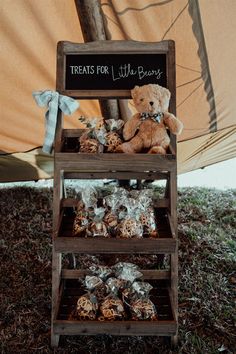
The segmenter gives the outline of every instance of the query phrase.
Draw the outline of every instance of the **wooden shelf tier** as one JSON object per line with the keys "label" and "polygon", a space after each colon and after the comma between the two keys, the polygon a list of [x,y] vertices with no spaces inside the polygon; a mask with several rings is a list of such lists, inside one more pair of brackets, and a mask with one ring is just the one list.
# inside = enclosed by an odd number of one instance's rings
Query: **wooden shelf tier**
{"label": "wooden shelf tier", "polygon": [[[108,173],[114,176],[114,172],[131,173],[131,175],[124,176],[126,178],[131,178],[135,176],[137,178],[148,178],[148,174],[150,174],[149,179],[158,179],[166,176],[162,174],[160,177],[160,173],[174,171],[176,170],[176,156],[171,148],[166,155],[161,155],[142,153],[133,154],[109,153],[79,153],[79,147],[78,138],[84,130],[78,129],[64,129],[63,132],[62,141],[56,149],[55,154],[55,168],[66,171],[72,171],[106,173],[106,177],[109,178]],[[138,175],[137,172],[146,174],[143,177]],[[125,178],[120,176],[115,178]],[[94,178],[92,174],[90,178]],[[100,176],[96,176],[97,178],[101,178]]]}
{"label": "wooden shelf tier", "polygon": [[92,238],[94,237],[84,238],[86,237],[73,236],[73,223],[75,218],[75,214],[72,207],[62,207],[59,227],[54,239],[54,248],[56,252],[73,253],[87,253],[91,254],[102,253],[110,253],[112,254],[117,253],[130,254],[128,253],[153,254],[174,253],[176,250],[177,242],[172,220],[167,209],[165,208],[155,208],[155,215],[158,234],[157,238],[144,237],[137,239],[125,239],[113,237],[100,237]]}
{"label": "wooden shelf tier", "polygon": [[152,335],[167,336],[176,334],[177,328],[177,323],[172,306],[171,296],[170,291],[165,280],[152,280],[148,282],[153,286],[150,298],[156,308],[158,319],[154,321],[145,320],[135,321],[131,319],[127,309],[127,319],[116,321],[103,321],[93,320],[89,321],[75,320],[68,320],[69,316],[74,311],[78,299],[85,291],[82,289],[78,280],[67,279],[63,281],[63,287],[57,308],[56,318],[53,321],[53,326],[55,334],[68,335],[95,335],[99,334],[122,335],[128,336],[131,335]]}

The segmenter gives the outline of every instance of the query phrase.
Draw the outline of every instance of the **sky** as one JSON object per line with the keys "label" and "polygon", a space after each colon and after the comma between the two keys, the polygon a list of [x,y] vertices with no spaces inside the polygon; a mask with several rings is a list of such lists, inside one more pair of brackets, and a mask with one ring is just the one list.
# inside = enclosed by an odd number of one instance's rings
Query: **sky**
{"label": "sky", "polygon": [[178,187],[185,187],[189,186],[190,187],[199,186],[213,188],[221,189],[223,190],[232,188],[236,189],[236,158],[235,158],[222,162],[194,171],[179,175],[178,178]]}

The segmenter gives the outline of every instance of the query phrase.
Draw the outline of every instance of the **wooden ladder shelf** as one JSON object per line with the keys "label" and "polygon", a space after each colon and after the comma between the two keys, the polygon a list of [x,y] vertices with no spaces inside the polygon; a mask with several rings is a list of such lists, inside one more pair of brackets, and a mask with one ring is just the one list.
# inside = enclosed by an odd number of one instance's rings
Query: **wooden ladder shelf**
{"label": "wooden ladder shelf", "polygon": [[[175,137],[171,134],[171,144],[169,154],[163,155],[133,154],[135,155],[106,153],[94,154],[79,154],[73,146],[73,141],[78,139],[82,132],[81,129],[63,129],[63,113],[59,110],[55,142],[54,169],[53,233],[52,276],[52,315],[51,338],[52,346],[58,346],[60,335],[93,335],[100,334],[123,335],[144,335],[170,336],[174,344],[177,340],[178,310],[177,286],[178,282],[178,254],[176,202],[177,194],[177,183],[176,142]],[[135,321],[127,320],[110,322],[69,320],[68,317],[81,293],[77,279],[86,274],[86,270],[72,269],[62,269],[62,253],[93,254],[170,254],[170,270],[142,270],[143,278],[149,280],[156,291],[153,301],[158,310],[158,321]],[[166,180],[165,198],[156,201],[154,206],[159,216],[158,224],[160,228],[159,237],[155,239],[147,238],[126,240],[113,238],[77,238],[72,235],[73,217],[69,211],[76,206],[77,200],[64,196],[64,179],[105,179]],[[171,92],[170,112],[176,114],[175,55],[174,41],[165,41],[157,43],[148,43],[129,41],[105,41],[83,44],[76,44],[68,42],[59,42],[57,53],[57,92],[81,100],[85,98],[130,98],[130,91],[135,85],[140,83],[132,77],[124,82],[124,87],[109,79],[105,80],[99,77],[92,78],[93,87],[89,87],[89,80],[75,82],[71,66],[75,67],[77,62],[95,67],[103,62],[112,61],[115,67],[128,59],[131,64],[134,60],[142,65],[148,61],[155,66],[160,64],[161,69],[164,74],[162,81],[157,83],[167,87]],[[65,142],[70,142],[70,149],[65,148]],[[145,84],[154,82],[146,80]]]}

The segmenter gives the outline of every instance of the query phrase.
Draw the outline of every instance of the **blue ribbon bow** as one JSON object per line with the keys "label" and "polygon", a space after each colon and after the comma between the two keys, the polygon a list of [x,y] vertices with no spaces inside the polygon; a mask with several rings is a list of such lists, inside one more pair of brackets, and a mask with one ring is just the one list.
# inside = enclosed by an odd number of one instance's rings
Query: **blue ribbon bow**
{"label": "blue ribbon bow", "polygon": [[47,153],[51,153],[52,151],[57,121],[58,107],[64,113],[68,115],[72,114],[79,107],[79,103],[75,100],[69,97],[62,95],[55,91],[46,90],[42,91],[33,92],[33,96],[37,104],[41,107],[46,107],[47,105],[48,109],[45,114],[45,135],[44,142],[42,150]]}

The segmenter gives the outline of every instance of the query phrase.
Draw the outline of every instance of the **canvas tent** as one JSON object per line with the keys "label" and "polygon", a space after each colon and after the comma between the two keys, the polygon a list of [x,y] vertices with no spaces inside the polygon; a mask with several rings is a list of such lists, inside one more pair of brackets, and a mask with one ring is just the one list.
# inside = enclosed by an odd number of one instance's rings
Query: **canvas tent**
{"label": "canvas tent", "polygon": [[[178,140],[178,172],[183,173],[231,158],[236,156],[236,44],[235,40],[236,26],[235,18],[236,8],[236,0],[101,0],[107,39],[118,40],[132,40],[154,42],[172,38],[176,44],[177,112],[177,116],[184,122],[185,130]],[[47,89],[55,90],[56,60],[56,46],[58,41],[63,40],[82,43],[83,37],[74,0],[20,0],[16,1],[2,0],[0,4],[0,37],[1,49],[0,60],[1,74],[0,105],[1,109],[0,138],[0,181],[28,180],[51,177],[53,173],[53,158],[40,152],[44,137],[44,109],[38,107],[32,97],[32,92]],[[101,115],[97,101],[82,100],[78,111],[72,116],[66,117],[66,127],[79,127],[78,117],[82,115],[94,117]]]}

